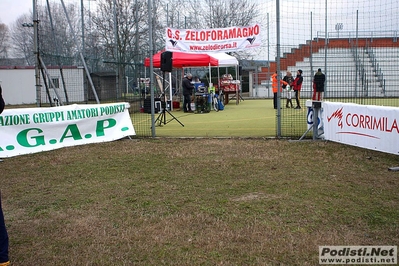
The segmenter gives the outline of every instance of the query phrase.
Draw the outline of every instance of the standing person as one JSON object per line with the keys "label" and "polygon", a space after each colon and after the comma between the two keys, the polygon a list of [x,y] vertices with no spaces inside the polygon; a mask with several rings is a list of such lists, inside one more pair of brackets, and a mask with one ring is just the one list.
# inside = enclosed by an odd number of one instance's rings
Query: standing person
{"label": "standing person", "polygon": [[292,99],[292,93],[291,89],[292,83],[294,79],[292,76],[292,73],[289,71],[287,71],[286,76],[284,76],[283,80],[289,84],[287,85],[283,85],[283,89],[286,89],[287,91],[287,95],[286,108],[293,108]]}
{"label": "standing person", "polygon": [[[1,201],[1,190],[0,192],[0,266],[5,266],[9,265],[8,249],[9,241],[7,232],[5,224]],[[0,115],[3,111],[5,106],[4,98],[3,100],[2,93],[2,89],[0,84]]]}
{"label": "standing person", "polygon": [[3,100],[2,93],[2,88],[0,84],[0,115],[3,111],[5,106],[4,98]]}
{"label": "standing person", "polygon": [[4,217],[2,209],[1,198],[1,190],[0,192],[0,266],[6,266],[10,265],[8,254],[9,239],[8,236],[5,224]]}
{"label": "standing person", "polygon": [[185,113],[189,112],[191,113],[192,112],[191,107],[191,100],[192,92],[194,89],[194,85],[191,83],[192,79],[192,75],[191,73],[187,73],[185,79],[184,77],[182,82],[183,94],[183,109]]}
{"label": "standing person", "polygon": [[[278,88],[277,71],[272,75],[272,88],[274,96],[273,101],[274,110],[275,109],[277,109],[277,100]],[[285,81],[281,79],[280,80],[280,84],[281,86],[286,85],[288,85],[289,84]],[[280,93],[282,90],[282,88],[280,86]]]}
{"label": "standing person", "polygon": [[[0,84],[0,114],[2,113],[5,107],[5,103],[3,98],[2,95],[2,88]],[[0,159],[0,162],[4,161]]]}
{"label": "standing person", "polygon": [[319,68],[315,75],[313,80],[315,87],[315,91],[314,91],[312,99],[315,100],[316,100],[316,92],[317,94],[317,100],[320,101],[323,99],[323,95],[322,95],[324,91],[325,75],[321,72],[321,68]]}
{"label": "standing person", "polygon": [[297,106],[296,105],[295,109],[301,109],[300,100],[300,93],[303,81],[302,72],[302,71],[300,68],[297,72],[297,75],[292,84],[293,85],[293,89],[295,93],[295,97]]}

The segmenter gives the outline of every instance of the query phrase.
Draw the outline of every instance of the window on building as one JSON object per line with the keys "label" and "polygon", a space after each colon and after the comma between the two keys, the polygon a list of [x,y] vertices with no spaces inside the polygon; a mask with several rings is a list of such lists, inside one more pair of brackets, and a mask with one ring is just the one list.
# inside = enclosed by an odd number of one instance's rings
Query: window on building
{"label": "window on building", "polygon": [[53,77],[51,78],[52,84],[50,81],[49,83],[49,87],[52,88],[53,88],[53,85],[55,86],[54,88],[59,88],[59,78],[55,78]]}

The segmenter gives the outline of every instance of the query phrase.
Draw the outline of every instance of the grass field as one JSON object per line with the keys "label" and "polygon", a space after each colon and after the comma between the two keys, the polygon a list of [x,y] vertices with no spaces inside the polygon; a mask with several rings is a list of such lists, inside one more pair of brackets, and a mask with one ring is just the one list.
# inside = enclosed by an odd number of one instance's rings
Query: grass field
{"label": "grass field", "polygon": [[[166,125],[157,121],[155,125],[155,136],[160,137],[253,137],[257,138],[262,137],[277,137],[277,131],[276,124],[277,120],[276,110],[273,107],[273,99],[246,99],[238,104],[233,100],[225,106],[225,110],[217,112],[213,111],[201,114],[191,114],[183,112],[179,109],[174,110],[170,113],[178,120],[172,120],[172,116],[166,112]],[[285,108],[285,99],[281,99],[281,136],[286,138],[299,139],[307,129],[307,109],[305,105],[306,99],[301,99],[302,109],[298,110],[289,108]],[[136,132],[139,137],[152,137],[151,122],[151,115],[139,111],[143,101],[135,101],[130,108],[131,116]],[[390,106],[399,106],[399,101],[394,98],[368,98],[344,99],[335,98],[327,100],[332,101],[352,102],[362,104]],[[21,105],[19,106],[7,106],[6,108],[36,107],[31,105]],[[154,120],[158,118],[160,114],[155,114]],[[312,138],[311,132],[305,137]],[[165,122],[162,116],[161,122]],[[184,127],[178,122],[179,120],[184,126]]]}
{"label": "grass field", "polygon": [[[170,113],[175,117],[184,125],[184,127],[176,120],[171,120],[173,117],[166,112],[166,125],[157,123],[155,128],[156,136],[161,137],[273,137],[277,136],[277,131],[276,126],[277,118],[276,111],[273,107],[272,99],[247,99],[236,105],[234,100],[225,106],[225,110],[217,112],[213,111],[206,113],[194,114],[184,113],[180,110],[174,110]],[[299,139],[307,129],[307,108],[305,104],[306,99],[302,99],[302,110],[297,110],[289,108],[285,108],[285,99],[281,99],[281,136],[295,139]],[[134,125],[140,136],[151,136],[151,115],[136,112],[131,115]],[[360,104],[369,104],[391,106],[399,106],[399,100],[390,98],[374,99],[359,99],[328,99],[331,101],[356,102]],[[311,131],[306,137],[311,138]],[[160,114],[156,114],[154,119],[158,118]],[[165,122],[162,118],[160,122]]]}
{"label": "grass field", "polygon": [[[166,112],[166,120],[167,124],[156,122],[156,136],[163,137],[276,137],[276,111],[273,107],[272,99],[252,99],[242,101],[236,106],[235,100],[226,105],[224,110],[218,112],[212,111],[208,113],[185,113],[180,110],[174,110],[171,113],[176,119]],[[307,107],[300,110],[282,108],[282,117],[287,122],[287,126],[291,129],[293,121],[300,135],[306,131]],[[136,113],[131,115],[135,128],[145,125],[151,127],[151,118],[150,114]],[[160,116],[156,113],[155,120]],[[161,122],[166,122],[161,117]],[[179,120],[184,126],[180,125]]]}
{"label": "grass field", "polygon": [[272,265],[318,265],[318,246],[323,245],[397,245],[399,241],[399,172],[388,171],[388,167],[398,166],[398,156],[322,141],[291,142],[286,140],[229,138],[202,138],[192,139],[158,138],[127,140],[75,147],[5,159],[0,165],[2,173],[0,179],[5,216],[10,238],[10,257],[13,265]]}

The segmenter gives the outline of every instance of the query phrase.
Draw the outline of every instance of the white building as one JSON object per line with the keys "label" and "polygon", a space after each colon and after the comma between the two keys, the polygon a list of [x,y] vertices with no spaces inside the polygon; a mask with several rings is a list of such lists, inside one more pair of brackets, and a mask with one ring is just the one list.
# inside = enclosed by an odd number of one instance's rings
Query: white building
{"label": "white building", "polygon": [[[69,103],[76,103],[83,102],[87,99],[85,87],[84,68],[73,66],[63,67],[62,74],[58,67],[47,67],[49,77],[46,76],[46,82],[44,82],[42,74],[40,74],[40,92],[36,92],[35,68],[31,66],[24,66],[20,67],[16,66],[0,66],[0,83],[2,87],[4,100],[7,105],[32,104],[37,104],[37,99],[40,99],[41,104],[47,104],[50,102],[49,97],[53,101],[54,97],[65,103],[67,98],[68,98]],[[64,76],[65,88],[62,79]],[[47,84],[47,90],[45,84]]]}

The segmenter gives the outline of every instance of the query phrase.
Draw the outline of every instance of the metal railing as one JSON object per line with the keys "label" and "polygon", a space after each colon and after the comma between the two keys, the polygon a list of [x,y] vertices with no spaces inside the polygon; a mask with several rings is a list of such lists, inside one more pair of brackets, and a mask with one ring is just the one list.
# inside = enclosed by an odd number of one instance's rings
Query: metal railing
{"label": "metal railing", "polygon": [[[331,38],[338,39],[336,38],[343,39],[348,39],[348,41],[352,41],[353,39],[360,38],[369,38],[371,42],[372,42],[374,38],[393,38],[393,42],[397,42],[398,38],[398,31],[396,30],[387,30],[385,31],[343,31],[331,32],[327,32],[327,39],[333,39]],[[326,37],[325,31],[317,31],[316,38],[317,39],[322,38],[320,39],[325,39]]]}

